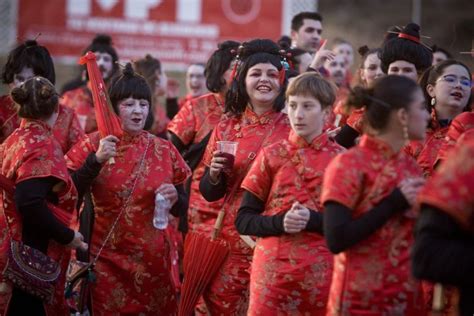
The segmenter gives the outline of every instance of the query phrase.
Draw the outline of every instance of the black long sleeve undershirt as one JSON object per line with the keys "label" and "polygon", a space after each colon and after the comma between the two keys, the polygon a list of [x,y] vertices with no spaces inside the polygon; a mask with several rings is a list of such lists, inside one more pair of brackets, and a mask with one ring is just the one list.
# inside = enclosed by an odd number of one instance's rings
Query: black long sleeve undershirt
{"label": "black long sleeve undershirt", "polygon": [[453,285],[459,288],[460,292],[459,307],[460,315],[474,315],[474,309],[474,275],[471,268],[474,267],[474,236],[464,231],[454,219],[439,209],[428,205],[421,205],[421,213],[415,228],[415,241],[412,253],[412,267],[414,276],[418,278]]}
{"label": "black long sleeve undershirt", "polygon": [[227,179],[226,174],[222,172],[218,181],[217,184],[213,184],[210,179],[210,171],[209,167],[206,167],[205,172],[201,180],[199,185],[199,189],[203,197],[209,202],[216,201],[224,197],[226,192],[227,186]]}
{"label": "black long sleeve undershirt", "polygon": [[333,253],[337,254],[353,246],[359,242],[367,238],[386,223],[394,214],[407,210],[409,206],[408,202],[403,195],[401,191],[397,188],[388,196],[370,210],[361,216],[355,219],[352,218],[352,210],[345,206],[339,203],[330,201],[324,204],[324,222],[323,226],[326,240],[329,250]]}
{"label": "black long sleeve undershirt", "polygon": [[342,127],[340,131],[334,138],[335,141],[340,145],[348,149],[354,146],[355,146],[355,141],[360,135],[358,131],[354,129],[350,126],[346,124]]}
{"label": "black long sleeve undershirt", "polygon": [[459,286],[469,286],[474,287],[474,275],[473,271],[474,263],[474,237],[467,234],[449,215],[438,209],[427,205],[423,205],[421,211],[415,230],[415,234],[416,238],[412,254],[413,262],[413,272],[415,277]]}
{"label": "black long sleeve undershirt", "polygon": [[[245,235],[250,235],[259,237],[278,236],[285,233],[283,223],[285,213],[271,216],[261,215],[265,207],[265,203],[256,196],[250,192],[245,191],[243,197],[237,216],[235,220],[235,225],[239,233]],[[310,217],[305,230],[322,234],[323,219],[323,215],[310,209]]]}
{"label": "black long sleeve undershirt", "polygon": [[15,195],[14,195],[16,207],[21,214],[23,227],[22,232],[22,239],[24,243],[43,252],[47,251],[49,239],[52,239],[61,244],[65,245],[70,243],[74,237],[74,231],[61,223],[53,214],[47,205],[47,201],[56,202],[58,197],[52,192],[53,186],[60,180],[54,177],[47,177],[45,178],[35,178],[22,181],[16,184]]}
{"label": "black long sleeve undershirt", "polygon": [[175,115],[179,112],[179,109],[178,98],[166,98],[166,109],[167,117],[171,120],[173,119]]}
{"label": "black long sleeve undershirt", "polygon": [[189,147],[185,145],[177,135],[172,132],[168,130],[167,133],[168,139],[177,149],[181,154],[182,156],[187,147]]}
{"label": "black long sleeve undershirt", "polygon": [[183,184],[182,184],[174,186],[176,188],[178,195],[178,199],[171,209],[170,212],[173,216],[178,217],[183,216],[187,211],[189,204],[189,200]]}

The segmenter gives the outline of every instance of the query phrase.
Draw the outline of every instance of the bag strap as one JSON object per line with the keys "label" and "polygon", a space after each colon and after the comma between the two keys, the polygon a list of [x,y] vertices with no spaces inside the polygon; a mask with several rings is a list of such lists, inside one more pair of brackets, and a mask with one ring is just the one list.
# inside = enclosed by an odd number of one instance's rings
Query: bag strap
{"label": "bag strap", "polygon": [[144,152],[141,160],[133,183],[132,188],[119,214],[112,225],[110,229],[97,254],[92,261],[92,266],[94,266],[98,260],[104,248],[110,239],[121,217],[124,212],[128,207],[132,196],[139,178],[140,173],[142,169],[144,162],[150,143],[150,134],[148,134],[148,138],[147,145]]}
{"label": "bag strap", "polygon": [[283,116],[283,113],[279,113],[278,117],[275,120],[271,128],[264,138],[263,137],[261,141],[255,151],[250,152],[244,164],[244,167],[231,188],[231,190],[226,193],[223,203],[223,207],[221,211],[219,211],[218,215],[212,234],[212,239],[216,239],[219,233],[222,226],[226,211],[230,203],[228,203],[235,194],[237,190],[240,186],[258,152],[263,146],[268,138],[272,135],[275,128],[277,124]]}

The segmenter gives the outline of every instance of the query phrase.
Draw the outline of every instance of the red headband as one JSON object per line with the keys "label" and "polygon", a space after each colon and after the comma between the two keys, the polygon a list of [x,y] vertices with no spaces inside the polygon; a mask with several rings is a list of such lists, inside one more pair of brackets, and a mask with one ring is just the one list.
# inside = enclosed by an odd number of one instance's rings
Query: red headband
{"label": "red headband", "polygon": [[420,43],[420,39],[414,36],[404,33],[401,33],[401,31],[398,35],[399,38],[402,38],[410,40],[419,44]]}

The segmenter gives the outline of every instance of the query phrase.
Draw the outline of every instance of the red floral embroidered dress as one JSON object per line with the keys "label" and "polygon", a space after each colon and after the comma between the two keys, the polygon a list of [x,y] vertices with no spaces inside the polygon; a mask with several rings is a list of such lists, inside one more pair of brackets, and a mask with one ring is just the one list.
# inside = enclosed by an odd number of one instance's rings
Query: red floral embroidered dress
{"label": "red floral embroidered dress", "polygon": [[464,112],[455,117],[450,126],[446,134],[445,139],[440,148],[438,154],[435,164],[444,161],[449,152],[455,145],[460,136],[465,132],[470,129],[474,128],[474,112]]}
{"label": "red floral embroidered dress", "polygon": [[[304,231],[298,234],[285,234],[278,236],[259,238],[254,253],[251,271],[249,315],[324,315],[332,276],[333,256],[327,248],[324,237],[317,233]],[[329,140],[326,132],[315,138],[310,145],[291,130],[289,139],[263,148],[243,182],[242,187],[266,203],[263,215],[271,216],[284,213],[289,210],[294,202],[297,201],[316,212],[322,209],[319,201],[322,185],[324,171],[331,160],[345,149]]]}
{"label": "red floral embroidered dress", "polygon": [[455,219],[463,228],[470,232],[474,232],[474,195],[472,194],[474,187],[474,150],[474,134],[470,133],[469,137],[463,137],[450,154],[448,159],[441,168],[440,172],[436,173],[428,182],[421,193],[419,198],[419,202],[431,205],[445,212]]}
{"label": "red floral embroidered dress", "polygon": [[[243,195],[243,189],[238,189],[226,205],[226,214],[220,237],[228,242],[231,250],[230,254],[205,293],[204,298],[209,311],[213,315],[246,315],[248,304],[248,296],[250,275],[249,270],[253,251],[240,237],[234,225],[235,218]],[[214,152],[217,148],[217,141],[225,140],[239,142],[232,173],[227,182],[227,187],[230,191],[235,182],[243,178],[243,173],[247,172],[248,165],[259,152],[261,147],[287,139],[290,129],[288,118],[285,114],[275,112],[271,110],[259,116],[247,107],[244,113],[239,117],[230,116],[220,121],[214,130],[207,147],[203,160],[205,165],[209,166]]]}
{"label": "red floral embroidered dress", "polygon": [[[136,178],[138,180],[128,206],[118,223],[111,238],[100,256],[96,266],[97,281],[92,291],[94,315],[128,314],[141,315],[172,315],[176,313],[177,304],[171,276],[170,247],[171,242],[166,231],[157,230],[152,223],[154,209],[155,191],[162,183],[171,183],[177,185],[183,183],[190,174],[189,169],[173,145],[167,141],[143,131],[139,135],[133,136],[125,134],[118,144],[115,164],[107,164],[103,166],[91,189],[95,212],[95,221],[90,248],[91,256],[95,256],[110,230],[113,223],[120,212],[131,191]],[[97,151],[99,143],[99,133],[94,133],[87,136],[82,143],[77,144],[67,155],[68,168],[75,170],[81,166],[89,153]],[[146,154],[141,171],[139,167],[146,149]],[[171,224],[167,229],[175,229]]]}
{"label": "red floral embroidered dress", "polygon": [[422,170],[425,177],[431,176],[434,171],[434,164],[438,155],[438,153],[444,141],[446,135],[448,131],[449,126],[443,127],[440,126],[438,120],[437,120],[435,111],[433,109],[431,116],[432,116],[431,123],[431,127],[428,128],[426,134],[426,138],[424,142],[416,141],[412,141],[407,145],[405,149],[406,153],[414,158],[417,162]]}
{"label": "red floral embroidered dress", "polygon": [[[328,305],[327,315],[423,315],[424,308],[420,283],[411,278],[410,258],[409,254],[413,240],[413,228],[415,221],[413,217],[401,213],[394,216],[382,227],[369,237],[334,257],[334,269]],[[354,219],[367,212],[392,192],[403,179],[411,177],[419,177],[423,174],[414,160],[402,151],[395,153],[390,146],[382,141],[367,135],[363,135],[359,144],[333,159],[326,171],[323,184],[322,203],[333,201],[352,209]]]}
{"label": "red floral embroidered dress", "polygon": [[[214,128],[218,123],[222,116],[224,108],[222,99],[219,94],[210,93],[194,99],[185,104],[173,119],[168,126],[168,130],[173,133],[187,146],[201,142]],[[202,160],[193,172],[189,199],[188,220],[190,230],[208,233],[212,230],[218,212],[222,207],[222,200],[211,202],[206,201],[202,196],[199,190],[199,184],[205,170],[205,166]]]}
{"label": "red floral embroidered dress", "polygon": [[87,134],[97,131],[97,124],[95,116],[95,113],[92,96],[89,86],[90,84],[88,81],[88,84],[80,87],[73,90],[68,91],[63,94],[61,103],[74,110],[76,114],[82,128]]}
{"label": "red floral embroidered dress", "polygon": [[[55,206],[70,214],[72,219],[77,199],[77,191],[69,175],[63,153],[60,147],[46,123],[36,120],[22,120],[20,127],[11,134],[2,145],[2,174],[16,183],[29,179],[49,177],[51,176],[60,179],[64,184],[57,193],[58,202]],[[61,273],[54,298],[51,304],[44,304],[47,315],[65,315],[69,313],[65,303],[64,294],[65,275],[70,257],[70,249],[50,239],[47,255],[61,263]],[[21,240],[22,225],[20,215],[16,209],[13,197],[2,191],[0,205],[9,220],[13,236],[17,240]],[[0,237],[1,249],[8,249],[9,238],[4,216],[0,217]],[[0,314],[5,315],[7,305],[12,293],[8,292],[0,292]],[[5,251],[0,254],[0,270],[3,271],[8,256]]]}
{"label": "red floral embroidered dress", "polygon": [[[74,111],[60,104],[58,117],[53,128],[53,133],[56,139],[59,143],[64,153],[66,153],[70,148],[84,137],[84,133],[74,112]],[[4,96],[0,98],[0,123],[2,124],[0,142],[1,143],[17,128],[20,126],[21,118],[18,116],[16,107],[12,99],[8,96]]]}

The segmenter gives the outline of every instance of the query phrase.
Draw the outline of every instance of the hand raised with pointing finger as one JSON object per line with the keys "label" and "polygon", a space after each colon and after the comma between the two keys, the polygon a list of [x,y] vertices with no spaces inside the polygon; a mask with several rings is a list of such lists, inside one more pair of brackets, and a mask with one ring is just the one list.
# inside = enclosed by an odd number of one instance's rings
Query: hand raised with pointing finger
{"label": "hand raised with pointing finger", "polygon": [[315,55],[311,63],[310,67],[314,69],[318,69],[324,65],[324,63],[328,60],[332,60],[335,58],[335,54],[330,50],[326,49],[327,40],[325,40]]}

